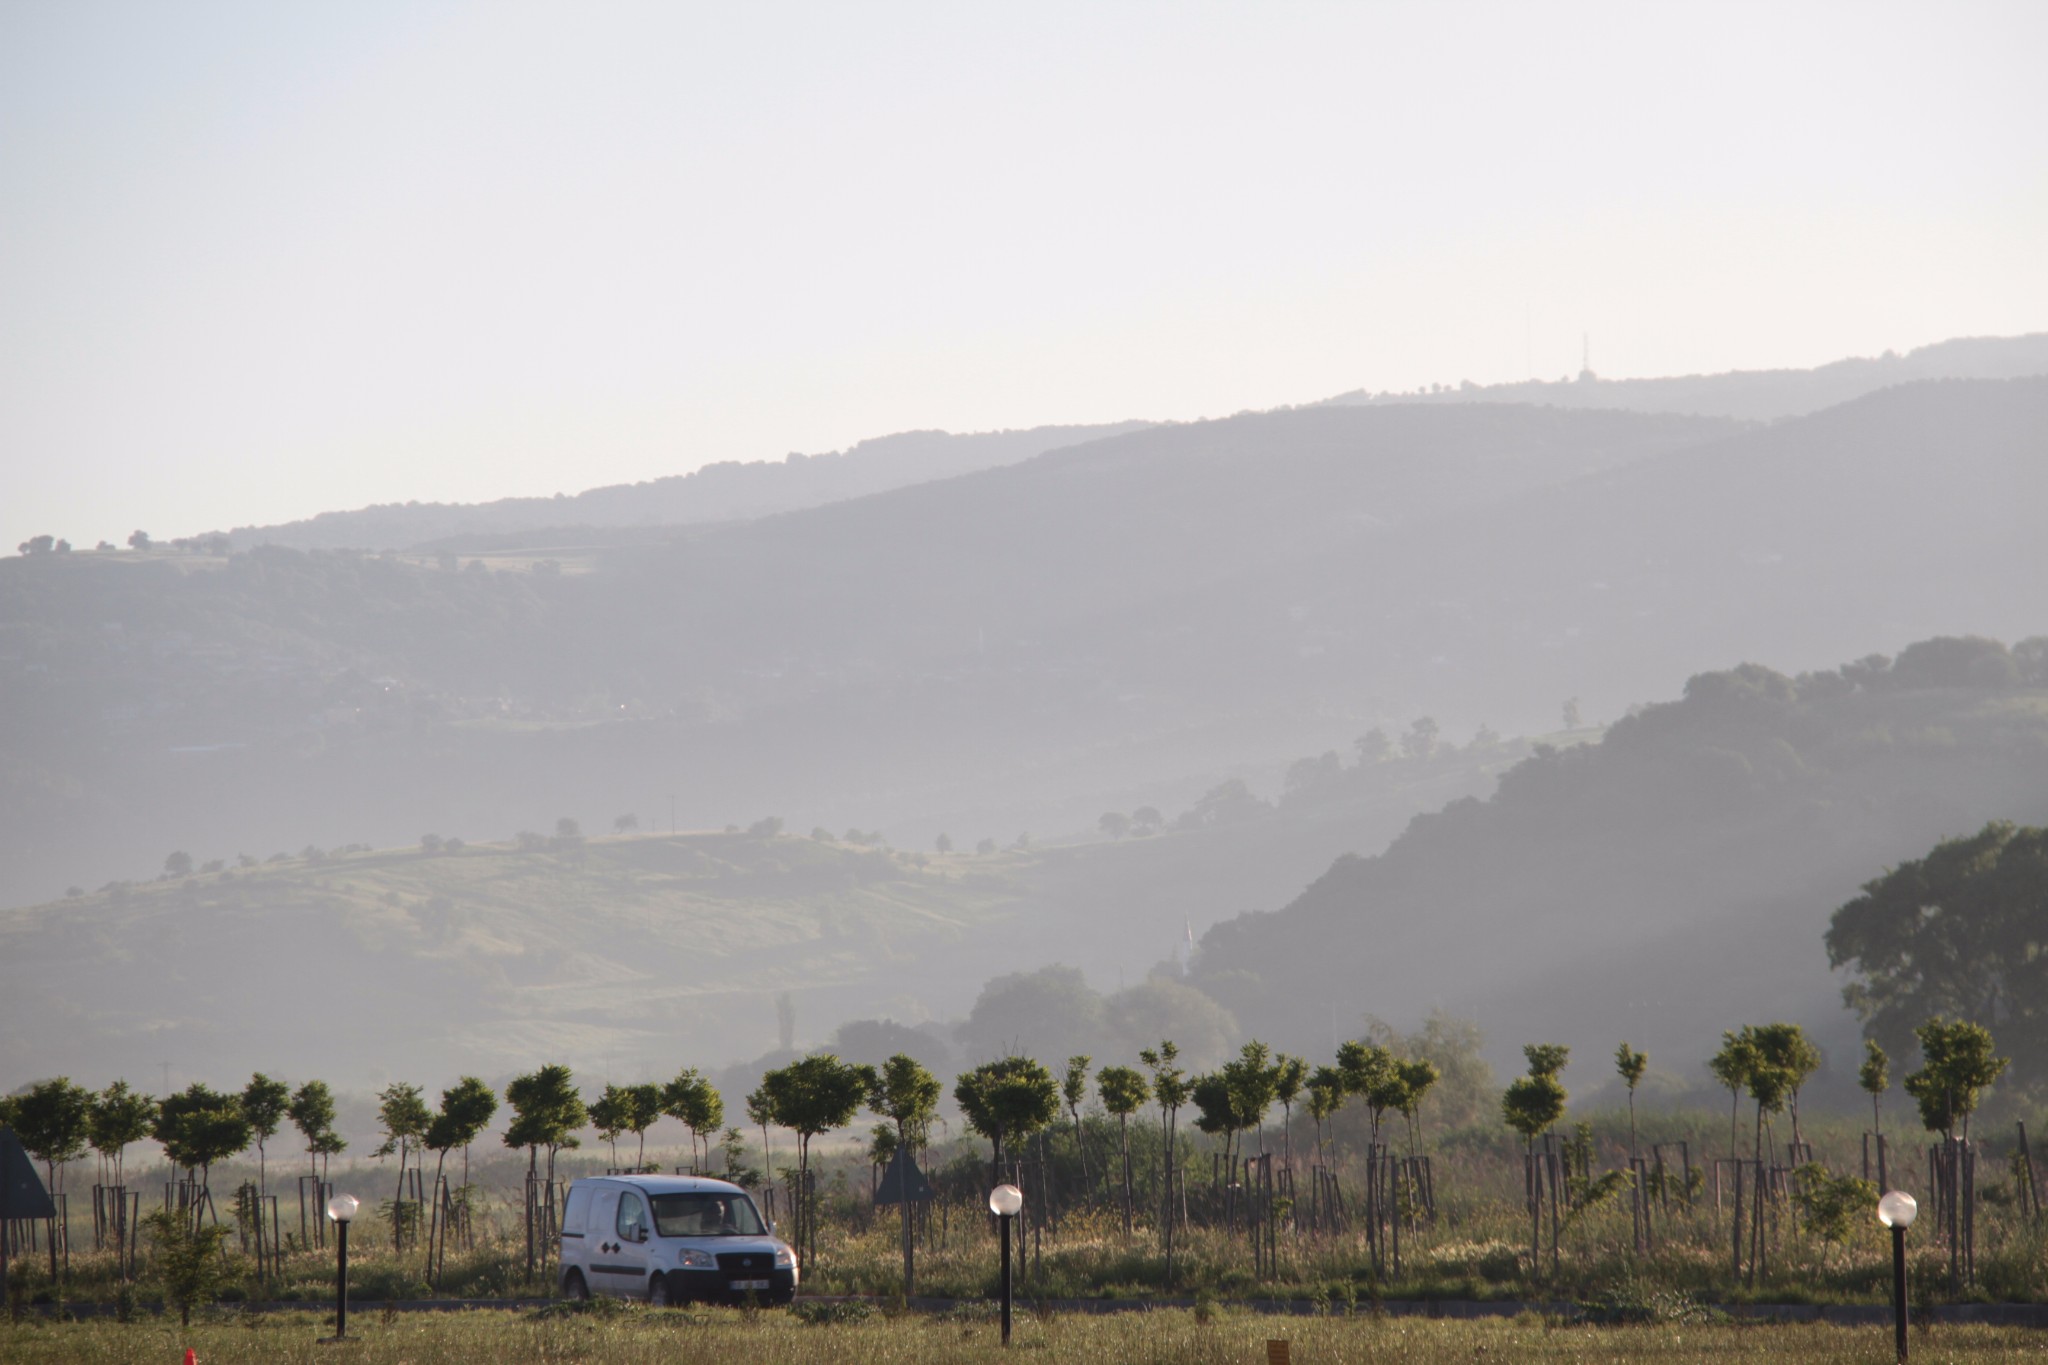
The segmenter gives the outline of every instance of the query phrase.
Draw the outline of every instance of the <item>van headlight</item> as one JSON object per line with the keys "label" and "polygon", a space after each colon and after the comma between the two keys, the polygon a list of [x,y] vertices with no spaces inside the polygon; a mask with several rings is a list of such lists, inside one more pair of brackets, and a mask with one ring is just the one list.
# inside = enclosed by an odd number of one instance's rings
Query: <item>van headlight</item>
{"label": "van headlight", "polygon": [[713,1253],[695,1248],[685,1248],[678,1251],[676,1264],[679,1269],[717,1269],[717,1263]]}
{"label": "van headlight", "polygon": [[776,1250],[773,1264],[776,1269],[794,1269],[796,1265],[796,1259],[795,1254],[791,1248],[784,1246]]}

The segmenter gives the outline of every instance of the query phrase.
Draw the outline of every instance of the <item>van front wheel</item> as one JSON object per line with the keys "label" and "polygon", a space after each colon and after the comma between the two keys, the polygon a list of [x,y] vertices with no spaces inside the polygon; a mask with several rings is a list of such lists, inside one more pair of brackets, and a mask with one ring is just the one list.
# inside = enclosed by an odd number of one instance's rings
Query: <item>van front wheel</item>
{"label": "van front wheel", "polygon": [[672,1304],[667,1277],[664,1273],[657,1271],[651,1277],[648,1290],[647,1301],[651,1307],[666,1307]]}

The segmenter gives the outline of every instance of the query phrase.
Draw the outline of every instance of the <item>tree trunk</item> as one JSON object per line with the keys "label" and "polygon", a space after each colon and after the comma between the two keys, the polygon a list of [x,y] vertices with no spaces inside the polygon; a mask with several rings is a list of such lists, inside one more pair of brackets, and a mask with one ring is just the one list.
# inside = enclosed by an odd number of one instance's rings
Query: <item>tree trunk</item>
{"label": "tree trunk", "polygon": [[906,1299],[914,1293],[914,1248],[911,1213],[912,1203],[907,1179],[911,1156],[903,1123],[899,1120],[897,1124],[897,1148],[904,1178],[899,1183],[898,1195],[901,1218],[901,1234],[904,1271],[904,1295]]}
{"label": "tree trunk", "polygon": [[394,1252],[402,1251],[402,1215],[406,1165],[406,1145],[401,1139],[398,1149],[399,1158],[398,1179],[393,1205],[393,1216]]}
{"label": "tree trunk", "polygon": [[1126,1238],[1132,1233],[1133,1207],[1131,1181],[1132,1172],[1128,1131],[1128,1115],[1119,1114],[1122,1166],[1124,1230]]}

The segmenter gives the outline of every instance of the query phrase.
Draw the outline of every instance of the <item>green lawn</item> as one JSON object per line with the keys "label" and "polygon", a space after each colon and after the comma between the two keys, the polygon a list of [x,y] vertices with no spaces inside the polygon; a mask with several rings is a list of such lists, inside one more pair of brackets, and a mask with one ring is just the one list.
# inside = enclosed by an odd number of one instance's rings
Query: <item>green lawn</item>
{"label": "green lawn", "polygon": [[[320,1346],[329,1324],[314,1314],[239,1317],[218,1310],[185,1332],[171,1322],[0,1325],[0,1362],[75,1362],[79,1365],[176,1365],[190,1346],[201,1365],[349,1360],[378,1365],[439,1365],[466,1362],[620,1365],[739,1361],[768,1365],[829,1360],[838,1365],[1004,1360],[994,1323],[914,1316],[818,1326],[770,1310],[751,1318],[726,1309],[545,1318],[506,1311],[352,1318],[353,1346]],[[1268,1339],[1286,1339],[1294,1362],[1337,1362],[1614,1361],[1696,1362],[1750,1360],[1860,1363],[1890,1360],[1889,1329],[1801,1326],[1565,1327],[1532,1318],[1470,1323],[1388,1318],[1270,1318],[1225,1310],[1202,1323],[1189,1311],[1017,1319],[1013,1347],[1028,1359],[1202,1365],[1265,1361]],[[1913,1336],[1916,1361],[1994,1361],[2048,1358],[2048,1334],[2017,1329],[1942,1327]]]}

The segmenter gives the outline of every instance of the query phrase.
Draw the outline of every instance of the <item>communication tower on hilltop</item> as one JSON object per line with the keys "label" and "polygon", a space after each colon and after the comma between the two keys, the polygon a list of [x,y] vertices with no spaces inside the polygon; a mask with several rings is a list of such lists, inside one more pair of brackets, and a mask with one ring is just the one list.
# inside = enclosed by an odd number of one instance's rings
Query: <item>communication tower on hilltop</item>
{"label": "communication tower on hilltop", "polygon": [[1594,382],[1597,378],[1590,365],[1590,344],[1589,333],[1582,333],[1582,366],[1577,378],[1578,382],[1583,383]]}

